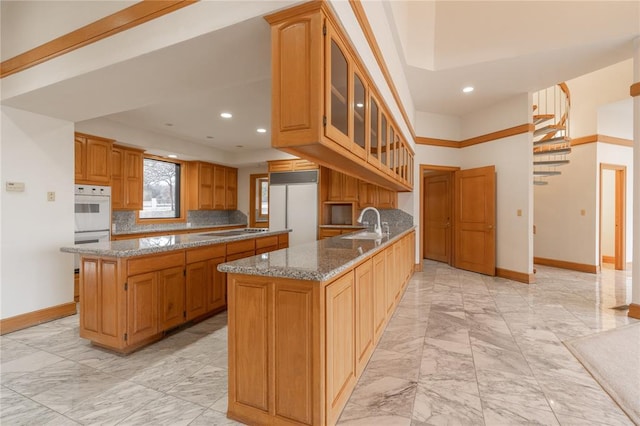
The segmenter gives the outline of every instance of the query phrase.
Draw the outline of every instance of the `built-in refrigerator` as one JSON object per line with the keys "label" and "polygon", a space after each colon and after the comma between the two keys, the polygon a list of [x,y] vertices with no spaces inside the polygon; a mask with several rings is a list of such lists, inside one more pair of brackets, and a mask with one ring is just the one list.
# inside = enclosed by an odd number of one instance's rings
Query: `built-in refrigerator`
{"label": "built-in refrigerator", "polygon": [[316,236],[318,224],[318,170],[310,171],[286,172],[274,172],[269,174],[269,227],[274,230],[281,229],[293,229],[289,236],[289,247],[291,247],[305,243],[316,241]]}

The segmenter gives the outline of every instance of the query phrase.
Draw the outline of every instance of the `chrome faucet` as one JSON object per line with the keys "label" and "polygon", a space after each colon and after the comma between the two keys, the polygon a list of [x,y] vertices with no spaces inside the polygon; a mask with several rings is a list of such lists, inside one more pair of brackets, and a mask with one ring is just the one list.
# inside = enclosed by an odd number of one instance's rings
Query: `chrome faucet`
{"label": "chrome faucet", "polygon": [[374,224],[374,231],[378,236],[382,237],[382,235],[381,220],[379,211],[376,208],[372,207],[367,207],[362,210],[357,220],[358,223],[362,223],[363,217],[365,212],[369,210],[373,210],[376,213],[377,217],[377,223]]}

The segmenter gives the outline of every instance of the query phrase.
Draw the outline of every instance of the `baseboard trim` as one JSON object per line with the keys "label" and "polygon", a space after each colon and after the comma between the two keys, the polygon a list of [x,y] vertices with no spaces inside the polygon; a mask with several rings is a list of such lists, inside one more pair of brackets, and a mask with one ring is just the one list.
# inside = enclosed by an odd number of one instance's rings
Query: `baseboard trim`
{"label": "baseboard trim", "polygon": [[538,257],[534,257],[534,263],[536,264],[577,271],[581,272],[594,273],[600,273],[600,265],[591,265],[565,261],[553,259],[542,258]]}
{"label": "baseboard trim", "polygon": [[2,335],[43,323],[64,317],[76,314],[77,312],[77,306],[75,302],[67,303],[31,312],[0,320],[0,335]]}
{"label": "baseboard trim", "polygon": [[602,263],[608,263],[615,264],[615,256],[607,256],[603,255],[602,258]]}
{"label": "baseboard trim", "polygon": [[631,317],[636,319],[640,319],[640,304],[631,303],[629,306],[628,317]]}
{"label": "baseboard trim", "polygon": [[531,274],[520,272],[510,270],[501,268],[496,268],[496,275],[501,278],[509,279],[515,281],[530,284],[535,282],[535,278],[534,274]]}
{"label": "baseboard trim", "polygon": [[414,272],[422,272],[423,270],[423,266],[422,262],[420,262],[414,265]]}

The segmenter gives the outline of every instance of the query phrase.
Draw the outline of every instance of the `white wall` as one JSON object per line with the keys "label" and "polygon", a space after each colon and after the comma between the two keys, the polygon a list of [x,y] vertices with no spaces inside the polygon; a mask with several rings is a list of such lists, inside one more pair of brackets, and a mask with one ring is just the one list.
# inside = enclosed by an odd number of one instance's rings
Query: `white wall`
{"label": "white wall", "polygon": [[[526,133],[460,149],[417,145],[415,161],[416,168],[414,172],[416,177],[414,186],[415,202],[413,211],[414,223],[418,224],[420,215],[419,195],[422,190],[422,180],[419,175],[419,164],[449,166],[457,166],[466,169],[494,165],[496,169],[496,196],[497,200],[496,213],[496,267],[527,274],[533,272],[533,248],[532,233],[533,211],[532,166],[532,138],[530,133]],[[461,118],[459,130],[455,127],[456,118],[443,117],[445,123],[437,128],[437,133],[419,134],[422,136],[449,139],[456,133],[462,135],[465,139],[527,123],[531,120],[530,95],[523,94],[484,110]],[[428,131],[438,118],[434,114],[416,114],[416,126]],[[517,210],[522,210],[522,216],[517,216]],[[402,197],[398,198],[402,207]]]}
{"label": "white wall", "polygon": [[[72,123],[3,106],[1,108],[1,168],[2,186],[0,195],[2,212],[1,217],[1,265],[0,295],[1,319],[73,301],[73,256],[59,251],[59,247],[73,245],[74,240],[73,201],[74,167],[74,127]],[[25,192],[7,192],[5,188],[8,181],[25,183]],[[47,201],[47,191],[55,191],[55,202]]]}
{"label": "white wall", "polygon": [[633,59],[624,61],[566,82],[570,91],[571,99],[570,126],[570,137],[575,138],[596,134],[598,130],[597,125],[598,107],[629,98],[629,88],[633,82]]}
{"label": "white wall", "polygon": [[425,136],[427,135],[431,138],[458,141],[462,140],[461,133],[461,117],[447,115],[416,111],[415,116],[415,127],[416,135]]}
{"label": "white wall", "polygon": [[[599,236],[597,230],[599,211],[597,201],[598,185],[596,155],[596,143],[573,147],[570,157],[570,164],[561,167],[561,175],[548,178],[549,185],[534,187],[534,223],[536,227],[536,234],[534,238],[534,255],[538,257],[590,265],[598,265],[596,249],[599,244]],[[584,216],[580,213],[584,209]]]}
{"label": "white wall", "polygon": [[633,176],[634,172],[633,157],[633,149],[634,148],[598,142],[597,145],[597,161],[598,165],[595,172],[598,176],[600,168],[600,164],[609,164],[626,166],[626,235],[626,262],[632,262],[633,249],[632,245],[633,237]]}
{"label": "white wall", "polygon": [[602,183],[601,188],[601,256],[615,257],[615,170],[606,169],[602,171],[601,180]]}

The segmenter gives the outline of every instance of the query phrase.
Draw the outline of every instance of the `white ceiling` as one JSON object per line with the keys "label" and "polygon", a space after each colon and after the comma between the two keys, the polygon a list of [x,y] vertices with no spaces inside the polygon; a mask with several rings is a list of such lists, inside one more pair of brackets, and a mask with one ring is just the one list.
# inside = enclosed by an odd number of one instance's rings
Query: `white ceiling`
{"label": "white ceiling", "polygon": [[[436,2],[395,0],[384,5],[389,24],[395,32],[394,41],[404,62],[405,73],[416,110],[450,115],[461,116],[521,93],[542,89],[630,58],[633,52],[632,39],[640,35],[640,2],[540,1],[442,1]],[[259,127],[270,128],[270,37],[268,24],[259,16],[234,25],[98,70],[3,101],[8,105],[77,122],[102,117],[118,123],[233,152],[262,149],[270,146],[270,132],[261,135],[255,131]],[[469,96],[459,92],[465,85],[473,85],[476,90]],[[230,110],[235,116],[229,120],[220,119],[219,113]]]}

